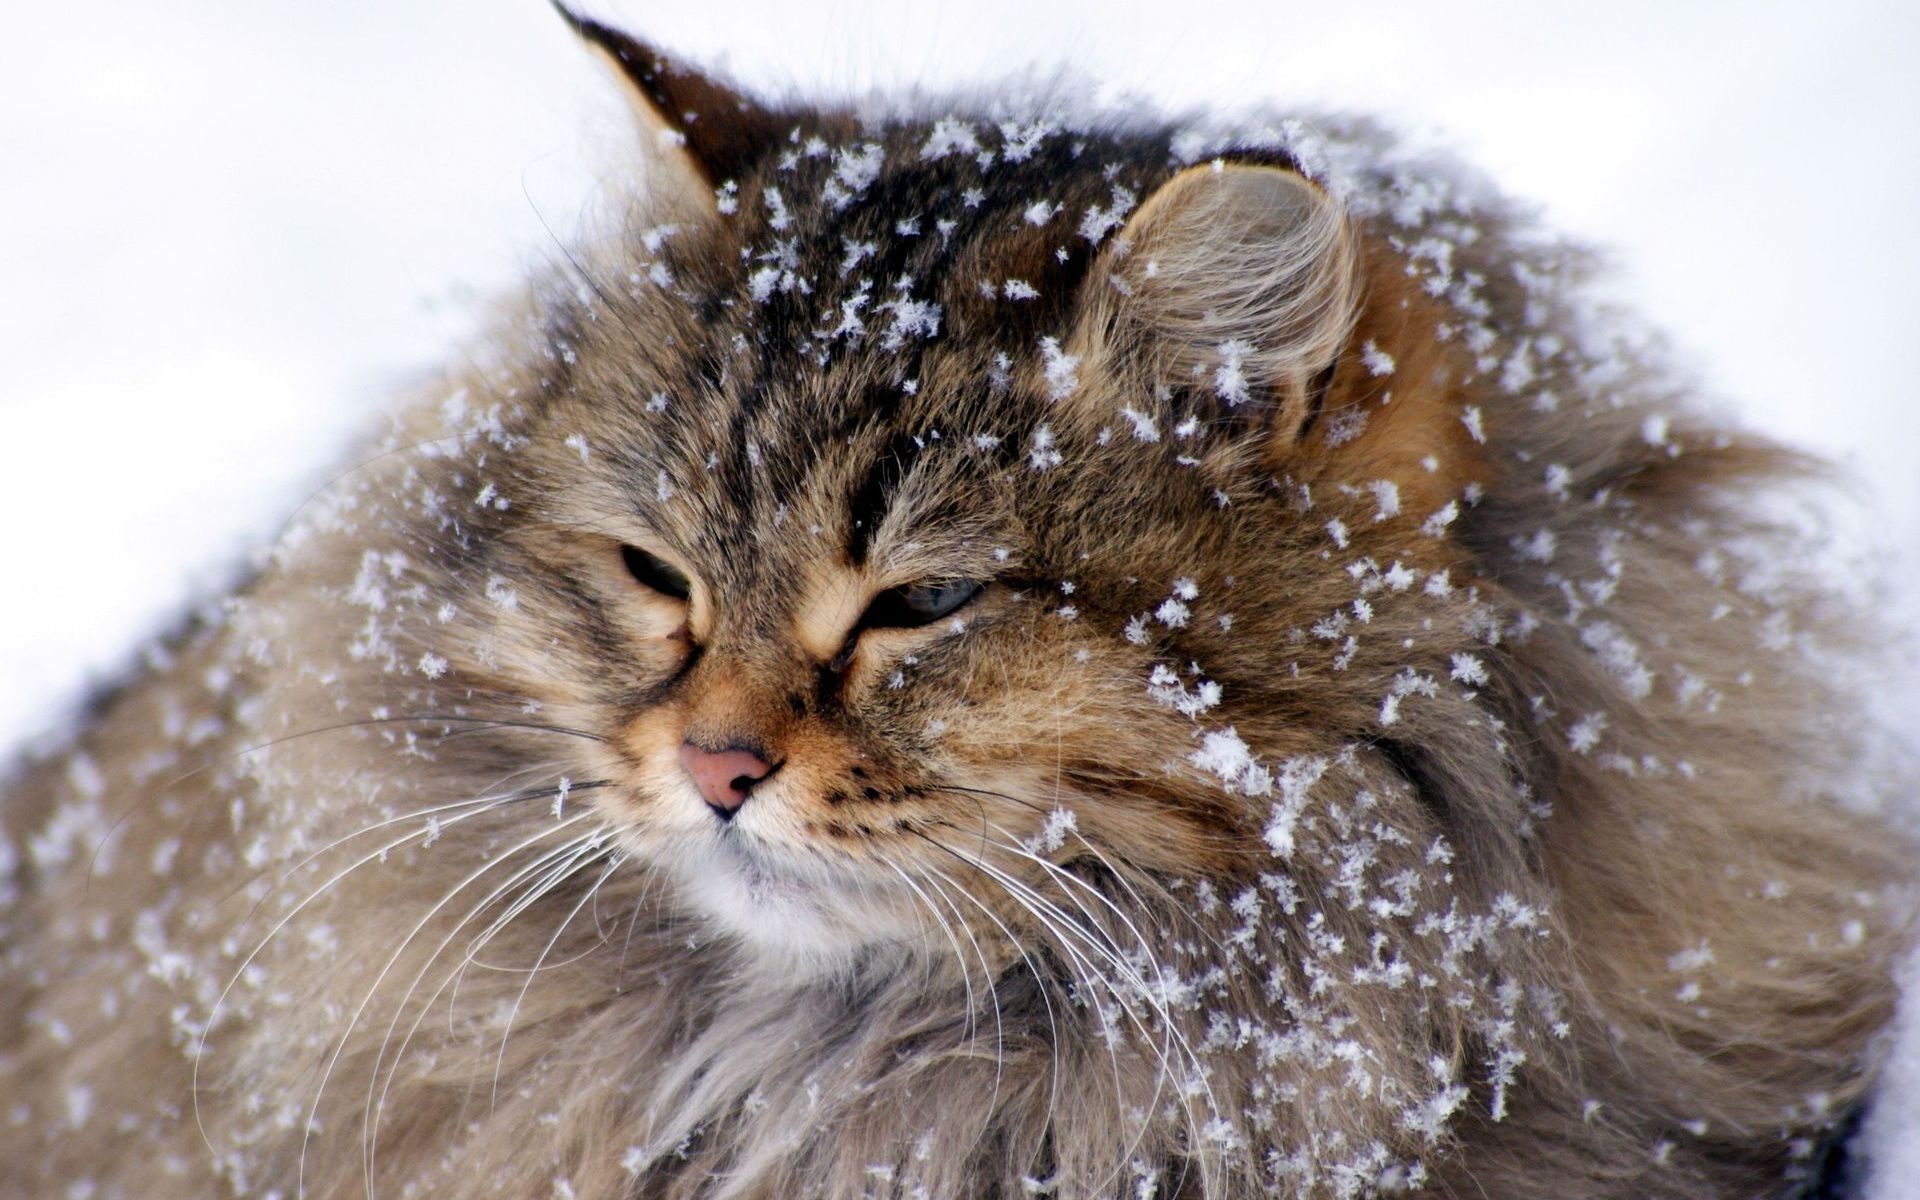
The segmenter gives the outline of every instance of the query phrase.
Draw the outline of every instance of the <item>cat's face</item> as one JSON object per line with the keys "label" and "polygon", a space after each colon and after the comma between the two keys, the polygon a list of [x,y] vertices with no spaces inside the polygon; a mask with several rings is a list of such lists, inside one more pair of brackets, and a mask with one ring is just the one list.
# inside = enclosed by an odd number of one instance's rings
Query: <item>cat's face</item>
{"label": "cat's face", "polygon": [[[512,687],[608,739],[616,785],[597,796],[631,845],[734,931],[767,945],[819,949],[919,936],[933,888],[978,893],[975,859],[1021,873],[1012,846],[1045,844],[1060,861],[1101,849],[1143,870],[1190,871],[1246,839],[1216,786],[1180,766],[1192,749],[1192,721],[1165,697],[1204,686],[1183,669],[1227,642],[1272,636],[1272,613],[1244,607],[1231,570],[1248,538],[1283,543],[1287,499],[1231,439],[1166,435],[1148,444],[1126,423],[1095,426],[1059,409],[1043,382],[996,367],[1000,341],[921,354],[908,379],[894,351],[855,346],[825,365],[777,348],[764,364],[732,347],[758,320],[744,270],[735,282],[738,311],[637,369],[622,341],[648,335],[647,318],[601,342],[582,336],[579,392],[539,416],[517,457],[529,463],[488,571],[512,581],[519,598],[487,641],[524,646]],[[1036,359],[1037,335],[1018,328],[1004,344]],[[1148,689],[1157,662],[1177,668],[1157,701]],[[1056,810],[1073,814],[1078,830],[1043,833]],[[611,396],[591,371],[629,376]],[[972,284],[928,280],[940,292]]]}
{"label": "cat's face", "polygon": [[[593,800],[633,853],[676,882],[683,899],[753,945],[826,958],[875,943],[919,944],[949,922],[996,927],[1045,914],[1019,900],[1024,881],[1073,868],[1146,877],[1256,871],[1267,799],[1244,795],[1255,774],[1227,760],[1254,738],[1266,757],[1340,749],[1355,718],[1300,669],[1298,646],[1354,581],[1319,564],[1341,512],[1412,570],[1445,565],[1441,543],[1411,532],[1457,482],[1460,433],[1431,434],[1410,404],[1354,419],[1369,374],[1353,348],[1355,253],[1338,207],[1288,165],[1212,164],[1181,171],[1140,157],[1140,143],[1046,128],[940,122],[864,134],[833,122],[784,132],[770,143],[663,154],[654,187],[675,197],[606,246],[543,308],[535,353],[455,408],[490,447],[443,488],[483,492],[463,521],[469,645],[454,679],[597,739]],[[1230,742],[1202,755],[1198,716]]]}

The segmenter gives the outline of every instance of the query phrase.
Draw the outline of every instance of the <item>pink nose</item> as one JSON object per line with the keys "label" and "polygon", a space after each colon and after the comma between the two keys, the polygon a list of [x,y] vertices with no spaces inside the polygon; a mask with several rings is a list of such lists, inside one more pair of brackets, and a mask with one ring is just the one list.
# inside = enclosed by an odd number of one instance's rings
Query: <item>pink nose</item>
{"label": "pink nose", "polygon": [[735,747],[716,752],[706,750],[691,743],[683,743],[679,751],[680,762],[695,782],[706,802],[721,819],[730,820],[746,799],[753,786],[772,772],[773,767],[753,752]]}

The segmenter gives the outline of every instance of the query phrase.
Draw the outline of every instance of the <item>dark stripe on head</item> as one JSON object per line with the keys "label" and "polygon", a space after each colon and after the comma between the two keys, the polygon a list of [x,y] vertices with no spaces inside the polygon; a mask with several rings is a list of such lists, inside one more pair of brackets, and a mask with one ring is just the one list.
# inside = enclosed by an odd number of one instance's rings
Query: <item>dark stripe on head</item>
{"label": "dark stripe on head", "polygon": [[901,484],[910,472],[923,448],[911,433],[903,431],[893,436],[872,462],[864,478],[849,498],[847,545],[848,557],[856,567],[864,564],[870,551],[873,537],[885,518]]}

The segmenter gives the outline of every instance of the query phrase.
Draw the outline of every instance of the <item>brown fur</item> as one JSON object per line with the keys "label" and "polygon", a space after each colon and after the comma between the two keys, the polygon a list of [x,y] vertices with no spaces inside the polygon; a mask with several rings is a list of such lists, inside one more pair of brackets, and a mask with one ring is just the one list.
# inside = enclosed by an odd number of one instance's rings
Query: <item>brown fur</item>
{"label": "brown fur", "polygon": [[[0,883],[0,1194],[662,1197],[1434,1195],[1591,1198],[1788,1195],[1815,1141],[1866,1089],[1907,927],[1900,842],[1869,811],[1885,785],[1848,772],[1865,731],[1841,680],[1851,616],[1793,570],[1794,543],[1752,501],[1794,485],[1792,456],[1703,422],[1635,350],[1601,346],[1576,290],[1581,264],[1439,165],[1414,166],[1365,126],[1172,156],[1173,128],[1021,129],[954,125],[763,108],[584,20],[665,130],[626,228],[547,282],[354,473],[309,506],[259,578],[180,637],[60,752],[23,770],[0,811],[17,863]],[[682,743],[750,746],[778,768],[723,827],[676,763]],[[887,588],[970,578],[991,583],[954,621],[861,631],[858,617]],[[639,546],[692,581],[686,604],[635,582],[620,547]]]}

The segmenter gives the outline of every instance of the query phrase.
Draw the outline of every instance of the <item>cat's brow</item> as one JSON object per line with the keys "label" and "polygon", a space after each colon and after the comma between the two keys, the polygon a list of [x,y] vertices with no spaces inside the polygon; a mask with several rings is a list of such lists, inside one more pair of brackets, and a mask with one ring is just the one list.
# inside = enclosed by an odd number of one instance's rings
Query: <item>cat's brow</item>
{"label": "cat's brow", "polygon": [[848,510],[847,555],[855,567],[864,566],[870,554],[874,537],[886,517],[890,505],[921,449],[920,443],[909,433],[901,432],[894,435],[872,462],[861,482],[849,495]]}

